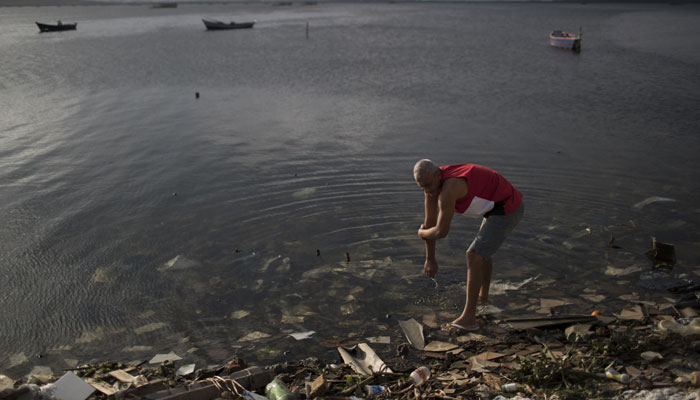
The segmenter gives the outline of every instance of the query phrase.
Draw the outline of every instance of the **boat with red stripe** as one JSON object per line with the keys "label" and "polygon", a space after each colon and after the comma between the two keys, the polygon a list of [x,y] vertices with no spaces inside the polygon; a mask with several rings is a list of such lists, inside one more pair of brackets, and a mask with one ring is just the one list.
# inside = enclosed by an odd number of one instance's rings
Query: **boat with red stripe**
{"label": "boat with red stripe", "polygon": [[555,30],[550,33],[550,45],[554,47],[569,49],[574,51],[579,52],[581,48],[581,37],[582,35],[581,28],[579,28],[579,34],[575,34],[559,30]]}

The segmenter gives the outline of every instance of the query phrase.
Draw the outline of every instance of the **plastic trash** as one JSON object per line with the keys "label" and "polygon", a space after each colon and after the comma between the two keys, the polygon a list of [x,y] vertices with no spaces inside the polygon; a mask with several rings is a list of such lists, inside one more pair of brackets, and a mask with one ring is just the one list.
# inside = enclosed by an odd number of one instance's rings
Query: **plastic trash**
{"label": "plastic trash", "polygon": [[518,390],[518,385],[515,383],[509,383],[502,385],[501,388],[503,392],[514,392]]}
{"label": "plastic trash", "polygon": [[658,327],[660,331],[665,332],[669,331],[685,336],[696,335],[700,334],[700,319],[693,319],[688,325],[684,325],[674,320],[666,320],[658,322]]}
{"label": "plastic trash", "polygon": [[246,400],[267,400],[267,398],[256,393],[247,391],[243,391],[243,398]]}
{"label": "plastic trash", "polygon": [[413,382],[416,386],[419,386],[426,382],[430,378],[431,374],[429,367],[422,366],[411,372],[410,377]]}
{"label": "plastic trash", "polygon": [[296,400],[299,398],[293,393],[292,393],[282,381],[278,379],[274,379],[266,385],[266,397],[270,400]]}
{"label": "plastic trash", "polygon": [[380,394],[386,390],[386,386],[376,385],[367,385],[365,386],[365,390],[366,392],[368,397],[371,397]]}
{"label": "plastic trash", "polygon": [[612,368],[608,368],[605,372],[606,377],[616,380],[623,383],[627,383],[630,381],[630,377],[628,374],[622,373],[617,372],[616,370]]}

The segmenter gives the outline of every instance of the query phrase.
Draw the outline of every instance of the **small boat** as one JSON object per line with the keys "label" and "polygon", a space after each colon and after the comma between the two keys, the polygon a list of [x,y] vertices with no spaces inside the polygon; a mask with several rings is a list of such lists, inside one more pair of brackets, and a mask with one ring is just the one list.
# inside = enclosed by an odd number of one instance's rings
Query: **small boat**
{"label": "small boat", "polygon": [[574,51],[579,52],[581,48],[581,36],[582,38],[581,28],[579,28],[579,33],[578,35],[558,30],[552,31],[550,34],[550,46],[556,47],[570,49]]}
{"label": "small boat", "polygon": [[203,22],[208,30],[218,30],[233,29],[237,29],[252,28],[256,21],[239,23],[232,22],[230,23],[225,23],[217,20],[209,19],[202,19]]}
{"label": "small boat", "polygon": [[45,24],[37,22],[36,23],[41,32],[63,31],[70,30],[76,30],[77,23],[73,23],[65,24],[59,20],[56,25],[49,24]]}
{"label": "small boat", "polygon": [[163,2],[159,3],[156,3],[152,4],[151,8],[177,8],[178,4],[179,3],[173,2]]}

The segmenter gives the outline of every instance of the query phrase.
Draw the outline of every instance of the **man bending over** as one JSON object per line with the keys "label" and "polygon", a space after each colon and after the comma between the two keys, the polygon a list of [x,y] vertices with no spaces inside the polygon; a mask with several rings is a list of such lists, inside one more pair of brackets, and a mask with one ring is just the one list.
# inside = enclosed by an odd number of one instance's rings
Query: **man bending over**
{"label": "man bending over", "polygon": [[424,267],[425,274],[432,278],[436,276],[438,268],[435,252],[435,241],[447,236],[455,212],[474,217],[484,217],[480,229],[466,252],[467,268],[466,300],[464,310],[458,318],[442,328],[451,332],[471,331],[479,329],[476,319],[477,300],[483,304],[487,304],[492,271],[492,256],[519,222],[524,213],[521,193],[516,189],[500,174],[488,168],[475,164],[450,165],[439,167],[430,160],[422,159],[414,165],[414,178],[425,194],[425,219],[418,232],[419,237],[426,242],[426,259]]}

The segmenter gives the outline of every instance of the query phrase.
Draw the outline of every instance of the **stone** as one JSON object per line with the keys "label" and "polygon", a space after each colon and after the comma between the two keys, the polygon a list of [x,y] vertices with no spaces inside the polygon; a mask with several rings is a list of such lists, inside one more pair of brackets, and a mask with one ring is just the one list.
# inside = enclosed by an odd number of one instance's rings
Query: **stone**
{"label": "stone", "polygon": [[311,386],[310,394],[311,398],[315,398],[324,395],[328,387],[328,383],[324,375],[322,374],[314,380]]}
{"label": "stone", "polygon": [[0,392],[6,389],[12,389],[14,386],[14,380],[4,375],[0,375]]}

